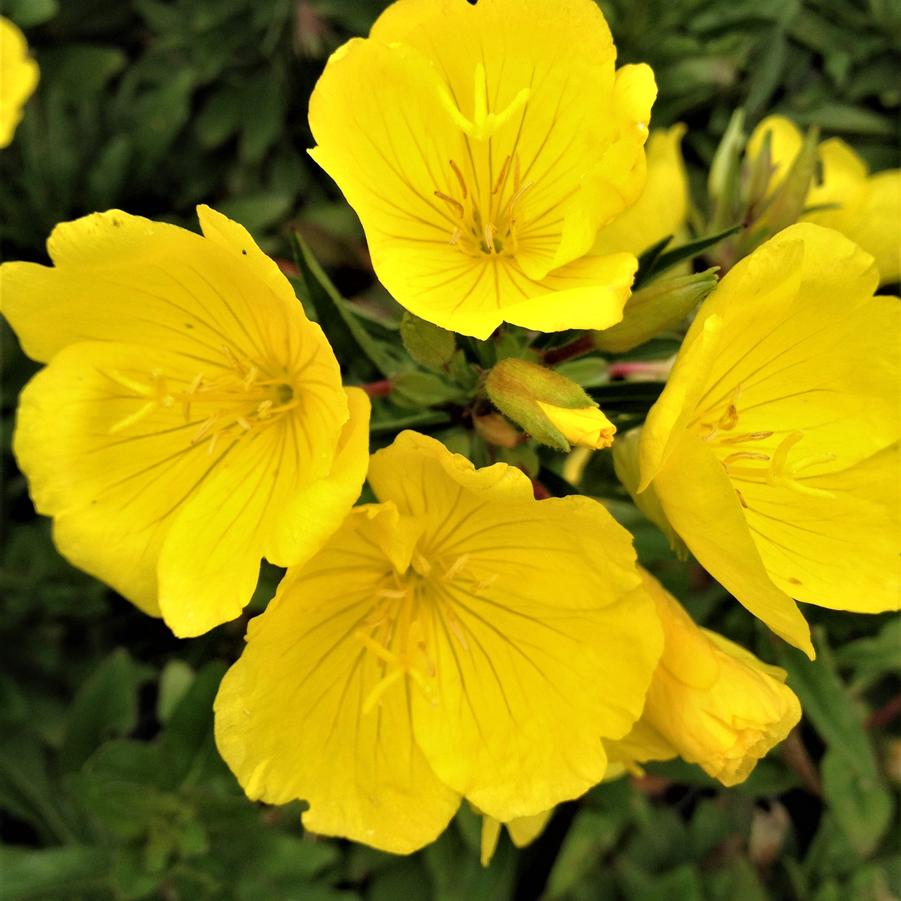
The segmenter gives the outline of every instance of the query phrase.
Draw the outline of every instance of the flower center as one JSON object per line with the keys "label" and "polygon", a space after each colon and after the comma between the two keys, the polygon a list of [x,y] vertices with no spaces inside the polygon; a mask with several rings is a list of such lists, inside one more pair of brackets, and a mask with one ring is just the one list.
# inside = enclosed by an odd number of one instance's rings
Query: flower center
{"label": "flower center", "polygon": [[495,580],[496,576],[478,580],[471,571],[469,554],[463,554],[450,560],[442,559],[433,564],[418,549],[414,552],[409,568],[401,574],[395,570],[385,575],[375,594],[372,612],[355,632],[355,638],[379,660],[382,676],[364,700],[363,712],[368,713],[374,709],[392,686],[407,676],[432,706],[438,704],[434,658],[430,651],[430,638],[437,629],[443,629],[465,654],[470,649],[465,626],[457,615],[455,593],[461,590],[476,597]]}
{"label": "flower center", "polygon": [[[822,494],[820,490],[804,485],[799,479],[802,473],[814,466],[831,462],[837,458],[835,454],[821,454],[790,458],[795,448],[804,438],[804,432],[799,429],[784,431],[742,431],[740,410],[741,384],[723,402],[705,410],[692,423],[697,429],[703,442],[714,447],[722,466],[732,481],[745,481],[773,486],[786,486],[810,494]],[[734,487],[742,507],[749,508],[740,488]],[[776,442],[769,441],[780,434]]]}
{"label": "flower center", "polygon": [[450,191],[434,190],[433,194],[447,205],[455,222],[449,242],[470,256],[486,256],[513,255],[516,251],[516,217],[518,204],[534,183],[522,184],[520,160],[515,145],[512,152],[505,157],[496,173],[492,164],[493,154],[489,146],[487,157],[488,181],[483,197],[469,140],[479,143],[489,141],[496,132],[526,106],[530,93],[529,87],[521,89],[504,109],[496,111],[489,110],[487,78],[484,66],[480,63],[475,67],[473,113],[471,120],[462,111],[446,88],[441,95],[443,105],[464,134],[472,167],[472,181],[471,186],[455,159],[448,160],[453,176]]}
{"label": "flower center", "polygon": [[484,256],[514,255],[517,249],[516,230],[517,204],[534,183],[521,184],[519,156],[507,155],[485,203],[480,199],[477,183],[471,191],[460,167],[453,159],[448,162],[456,178],[458,188],[453,195],[435,189],[434,194],[448,206],[456,222],[451,234],[450,243],[471,256]]}
{"label": "flower center", "polygon": [[219,440],[224,437],[240,438],[275,422],[285,413],[299,406],[300,400],[285,371],[280,378],[267,373],[245,358],[240,358],[229,346],[222,346],[226,364],[211,377],[199,371],[190,382],[169,377],[160,369],[153,369],[146,378],[135,378],[116,371],[105,373],[111,380],[133,393],[140,406],[110,427],[110,435],[126,431],[157,411],[166,410],[179,411],[184,424],[197,426],[189,438],[192,446],[208,440],[208,453],[212,455]]}

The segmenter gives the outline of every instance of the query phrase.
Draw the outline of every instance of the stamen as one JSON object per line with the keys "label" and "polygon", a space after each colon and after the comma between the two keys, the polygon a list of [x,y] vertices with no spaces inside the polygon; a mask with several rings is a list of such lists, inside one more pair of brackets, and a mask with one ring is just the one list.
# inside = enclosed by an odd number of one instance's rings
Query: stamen
{"label": "stamen", "polygon": [[463,175],[460,169],[454,160],[452,159],[448,161],[457,178],[461,188],[463,201],[468,198],[468,189]]}
{"label": "stamen", "polygon": [[455,559],[455,560],[451,566],[445,571],[445,577],[448,581],[454,579],[458,572],[465,566],[469,559],[470,555],[468,554],[464,554]]}
{"label": "stamen", "polygon": [[734,403],[730,403],[726,411],[718,422],[718,427],[724,431],[728,431],[735,427],[738,421],[738,411]]}
{"label": "stamen", "polygon": [[463,204],[441,191],[436,189],[433,193],[437,197],[450,205],[461,219],[465,216],[465,209]]}
{"label": "stamen", "polygon": [[722,461],[723,465],[727,467],[732,463],[742,460],[759,460],[766,461],[770,460],[770,456],[763,453],[745,451],[743,452],[736,452],[729,455]]}
{"label": "stamen", "polygon": [[787,435],[778,446],[773,456],[771,465],[767,475],[767,481],[771,486],[776,485],[785,479],[786,475],[786,466],[788,455],[792,448],[803,438],[803,432],[799,430],[795,430]]}
{"label": "stamen", "polygon": [[764,440],[772,436],[775,433],[771,431],[760,431],[756,432],[745,433],[721,439],[720,443],[726,445],[740,444],[746,442]]}

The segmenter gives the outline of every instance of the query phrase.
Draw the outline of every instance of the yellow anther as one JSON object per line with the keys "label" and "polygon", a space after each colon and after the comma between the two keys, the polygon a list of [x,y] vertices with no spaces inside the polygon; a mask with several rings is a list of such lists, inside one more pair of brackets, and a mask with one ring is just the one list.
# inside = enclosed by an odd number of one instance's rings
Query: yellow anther
{"label": "yellow anther", "polygon": [[738,421],[738,411],[734,403],[730,403],[726,411],[720,419],[717,424],[720,429],[727,431],[735,427]]}
{"label": "yellow anther", "polygon": [[465,214],[465,209],[462,203],[439,190],[434,190],[434,195],[445,202],[450,205],[459,218],[463,218]]}

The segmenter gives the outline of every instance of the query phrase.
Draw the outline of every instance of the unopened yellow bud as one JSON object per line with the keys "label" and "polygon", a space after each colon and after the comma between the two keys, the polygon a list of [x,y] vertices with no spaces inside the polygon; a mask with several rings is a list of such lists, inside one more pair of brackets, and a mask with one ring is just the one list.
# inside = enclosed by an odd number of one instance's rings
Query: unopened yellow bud
{"label": "unopened yellow bud", "polygon": [[627,738],[608,747],[611,760],[627,763],[678,756],[701,767],[710,776],[729,786],[745,781],[759,759],[786,737],[800,719],[801,710],[797,697],[784,683],[785,671],[766,664],[747,651],[719,635],[698,627],[673,597],[649,575],[644,572],[644,587],[654,598],[665,635],[664,652],[653,677],[642,716]]}
{"label": "unopened yellow bud", "polygon": [[500,411],[538,441],[563,451],[569,451],[574,444],[595,448],[610,447],[615,429],[588,394],[577,384],[559,373],[545,367],[519,359],[507,358],[495,365],[486,379],[486,390],[491,400]]}
{"label": "unopened yellow bud", "polygon": [[538,406],[565,437],[570,444],[595,449],[610,447],[613,443],[613,437],[617,429],[596,405],[573,409],[538,401]]}

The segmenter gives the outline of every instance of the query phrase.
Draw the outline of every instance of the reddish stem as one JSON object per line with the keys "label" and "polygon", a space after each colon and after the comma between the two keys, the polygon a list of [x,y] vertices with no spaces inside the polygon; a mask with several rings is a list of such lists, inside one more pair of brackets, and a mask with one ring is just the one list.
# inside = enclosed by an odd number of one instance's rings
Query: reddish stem
{"label": "reddish stem", "polygon": [[369,397],[383,397],[389,395],[392,389],[392,384],[390,379],[384,379],[364,384],[361,387]]}
{"label": "reddish stem", "polygon": [[283,258],[276,258],[274,260],[282,273],[291,277],[297,277],[300,275],[300,271],[294,262]]}
{"label": "reddish stem", "polygon": [[883,706],[869,715],[866,719],[864,724],[867,729],[886,725],[901,714],[901,693],[890,700]]}
{"label": "reddish stem", "polygon": [[545,351],[542,356],[542,361],[547,365],[552,366],[565,361],[585,354],[594,350],[594,340],[591,333],[586,333],[568,344]]}

